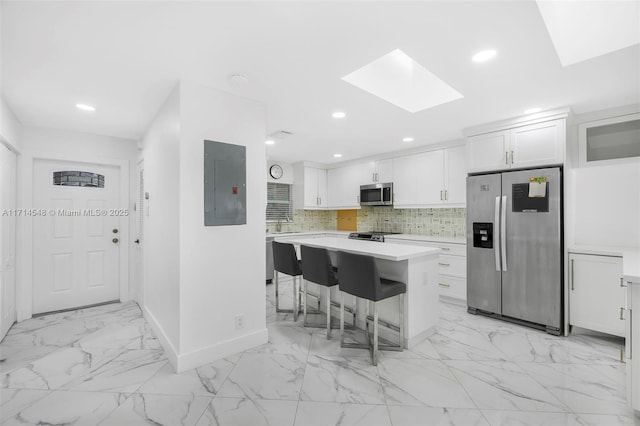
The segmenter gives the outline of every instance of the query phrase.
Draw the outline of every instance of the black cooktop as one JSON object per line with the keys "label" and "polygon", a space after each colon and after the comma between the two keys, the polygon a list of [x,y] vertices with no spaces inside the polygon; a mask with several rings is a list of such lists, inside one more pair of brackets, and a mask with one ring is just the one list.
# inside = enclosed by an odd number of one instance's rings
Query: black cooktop
{"label": "black cooktop", "polygon": [[384,242],[384,235],[399,234],[398,232],[371,231],[367,232],[355,232],[349,234],[349,239],[355,239],[373,241],[380,242]]}

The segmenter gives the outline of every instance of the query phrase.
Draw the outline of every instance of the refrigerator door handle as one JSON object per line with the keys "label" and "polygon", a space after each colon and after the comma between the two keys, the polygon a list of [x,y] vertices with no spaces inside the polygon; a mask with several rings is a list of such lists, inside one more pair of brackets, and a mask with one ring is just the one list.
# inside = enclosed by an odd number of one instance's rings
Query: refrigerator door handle
{"label": "refrigerator door handle", "polygon": [[507,196],[502,196],[501,208],[500,233],[500,243],[502,258],[502,270],[507,271],[506,245],[506,214]]}
{"label": "refrigerator door handle", "polygon": [[495,243],[494,249],[495,257],[495,263],[496,271],[501,271],[500,262],[500,239],[498,238],[499,230],[498,232],[500,221],[500,198],[499,196],[495,198],[494,223],[494,227],[495,231],[493,239]]}

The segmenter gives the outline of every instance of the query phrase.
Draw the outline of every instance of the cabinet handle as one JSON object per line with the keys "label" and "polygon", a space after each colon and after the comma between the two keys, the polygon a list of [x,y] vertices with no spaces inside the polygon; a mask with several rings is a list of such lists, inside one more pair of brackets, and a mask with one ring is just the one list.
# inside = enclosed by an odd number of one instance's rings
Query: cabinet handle
{"label": "cabinet handle", "polygon": [[513,165],[515,161],[514,158],[514,152],[512,149],[511,154],[511,162]]}
{"label": "cabinet handle", "polygon": [[624,317],[624,312],[625,308],[623,307],[621,307],[620,310],[620,315],[619,319],[622,320],[626,319]]}
{"label": "cabinet handle", "polygon": [[574,288],[574,259],[571,259],[571,271],[570,269],[571,275],[571,289],[573,292]]}
{"label": "cabinet handle", "polygon": [[509,154],[507,150],[505,153],[505,164],[509,165],[507,164],[509,164],[508,157],[509,159],[508,154]]}
{"label": "cabinet handle", "polygon": [[445,200],[448,200],[448,190],[445,190],[444,192],[444,196]]}
{"label": "cabinet handle", "polygon": [[447,247],[438,247],[442,250],[444,251],[448,251],[451,249]]}
{"label": "cabinet handle", "polygon": [[620,280],[620,287],[626,287],[628,286],[624,284],[624,277],[621,277]]}
{"label": "cabinet handle", "polygon": [[440,199],[442,202],[443,198],[443,192],[441,189],[440,194]]}
{"label": "cabinet handle", "polygon": [[448,267],[451,265],[447,263],[438,263],[439,266],[443,266]]}
{"label": "cabinet handle", "polygon": [[451,286],[448,284],[443,283],[439,283],[439,286],[447,288]]}

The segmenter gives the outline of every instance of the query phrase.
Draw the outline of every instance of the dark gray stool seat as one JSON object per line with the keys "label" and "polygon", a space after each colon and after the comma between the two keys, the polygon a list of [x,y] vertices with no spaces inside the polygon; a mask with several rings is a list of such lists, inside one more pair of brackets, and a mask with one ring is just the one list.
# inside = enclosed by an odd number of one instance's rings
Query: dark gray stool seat
{"label": "dark gray stool seat", "polygon": [[[340,327],[341,347],[350,348],[366,348],[370,350],[373,364],[377,366],[378,356],[378,349],[402,351],[404,346],[404,298],[407,288],[405,283],[391,280],[380,277],[374,257],[338,251],[339,284],[341,295]],[[353,344],[344,342],[344,309],[344,293],[366,300],[366,308],[365,331],[367,338],[367,344]],[[399,332],[399,345],[380,345],[378,334],[378,309],[377,302],[399,295],[399,325],[393,328]],[[373,303],[373,340],[369,335],[369,304]]]}
{"label": "dark gray stool seat", "polygon": [[[297,278],[302,276],[302,270],[301,261],[298,260],[295,248],[292,244],[273,241],[273,252],[275,287],[276,312],[283,313],[293,313],[293,320],[297,321],[298,314],[300,310],[301,300],[301,295],[299,287],[297,284]],[[280,309],[279,304],[279,276],[280,272],[293,277],[293,309]]]}
{"label": "dark gray stool seat", "polygon": [[[301,245],[302,268],[303,274],[303,291],[304,303],[303,314],[305,327],[324,327],[324,325],[315,324],[308,322],[307,314],[320,314],[320,296],[309,293],[307,287],[307,282],[311,282],[318,285],[326,288],[326,304],[327,308],[326,319],[327,339],[330,339],[331,333],[331,306],[339,307],[339,304],[331,301],[331,288],[338,284],[337,268],[332,265],[328,250],[324,248],[320,248]],[[308,297],[310,294],[318,299],[318,310],[311,312],[308,309]],[[347,308],[353,315],[353,322],[355,325],[355,309]]]}

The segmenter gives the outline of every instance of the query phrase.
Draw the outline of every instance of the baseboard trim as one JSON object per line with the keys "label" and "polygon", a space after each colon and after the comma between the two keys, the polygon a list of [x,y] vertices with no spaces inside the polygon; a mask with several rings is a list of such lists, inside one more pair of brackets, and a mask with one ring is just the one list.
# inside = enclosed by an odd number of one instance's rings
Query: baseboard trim
{"label": "baseboard trim", "polygon": [[180,373],[235,354],[268,342],[268,330],[265,328],[254,332],[198,349],[193,351],[178,355],[176,372]]}
{"label": "baseboard trim", "polygon": [[167,336],[163,328],[159,323],[156,318],[145,305],[141,306],[143,314],[145,318],[151,327],[159,341],[164,350],[167,356],[175,371],[178,363],[178,353],[176,349]]}

